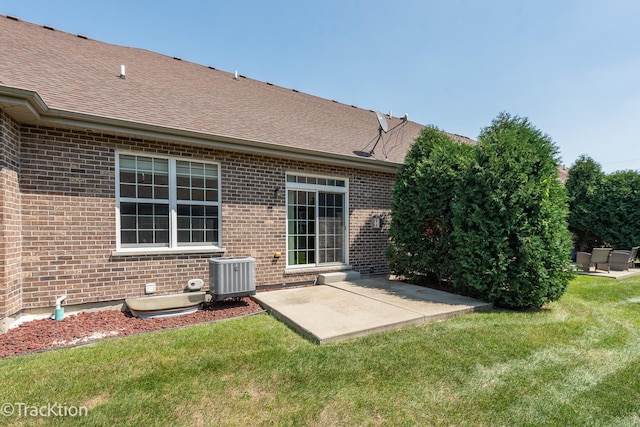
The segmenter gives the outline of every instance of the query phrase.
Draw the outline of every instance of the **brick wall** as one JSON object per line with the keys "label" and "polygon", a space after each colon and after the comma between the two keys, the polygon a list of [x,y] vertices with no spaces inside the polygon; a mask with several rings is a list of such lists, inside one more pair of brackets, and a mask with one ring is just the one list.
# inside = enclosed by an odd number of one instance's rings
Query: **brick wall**
{"label": "brick wall", "polygon": [[[68,304],[104,301],[143,295],[145,283],[156,282],[158,294],[181,291],[189,278],[201,278],[208,284],[208,260],[213,255],[112,256],[116,240],[115,195],[115,150],[128,150],[219,162],[221,166],[222,206],[222,244],[226,251],[225,256],[251,256],[257,259],[257,286],[280,285],[314,281],[318,271],[286,272],[286,233],[285,172],[313,173],[349,179],[351,264],[363,273],[383,273],[389,271],[383,254],[387,241],[386,232],[370,228],[371,215],[388,213],[392,175],[256,155],[100,134],[90,132],[24,125],[20,128],[22,161],[20,177],[22,212],[22,283],[24,308],[51,306],[59,295],[68,294]],[[273,258],[276,252],[282,253],[282,259]],[[278,197],[273,192],[277,187],[282,190]]]}
{"label": "brick wall", "polygon": [[20,144],[19,139],[19,126],[0,109],[0,319],[18,312],[22,307],[21,268],[21,238],[20,193],[18,177],[20,164],[19,157]]}
{"label": "brick wall", "polygon": [[[374,274],[389,273],[388,264],[384,256],[384,251],[388,243],[388,221],[390,221],[391,195],[391,189],[394,182],[394,176],[381,173],[361,173],[352,177],[350,188],[350,219],[351,223],[350,236],[350,257],[353,268],[364,274],[370,273]],[[381,217],[383,226],[380,230],[372,228],[371,221],[373,216]]]}

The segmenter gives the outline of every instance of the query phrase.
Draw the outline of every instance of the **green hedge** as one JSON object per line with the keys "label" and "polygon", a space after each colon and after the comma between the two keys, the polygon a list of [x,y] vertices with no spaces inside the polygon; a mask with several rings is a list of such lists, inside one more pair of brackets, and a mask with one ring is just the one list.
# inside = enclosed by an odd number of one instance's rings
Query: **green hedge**
{"label": "green hedge", "polygon": [[566,191],[558,180],[556,155],[557,151],[550,138],[536,129],[525,119],[503,113],[481,132],[477,146],[456,143],[435,128],[426,128],[415,143],[398,175],[392,201],[391,244],[387,251],[392,271],[407,276],[432,274],[497,305],[514,308],[537,308],[549,301],[557,300],[564,292],[571,275],[569,254],[572,245],[566,219],[568,213]]}
{"label": "green hedge", "polygon": [[570,199],[569,227],[574,236],[577,249],[583,251],[590,251],[594,247],[607,246],[619,249],[629,249],[640,244],[640,174],[636,171],[618,171],[608,175],[603,172],[600,165],[584,154],[570,167],[567,185],[567,189]]}
{"label": "green hedge", "polygon": [[472,146],[455,142],[444,133],[433,127],[425,127],[406,157],[404,165],[400,168],[393,191],[392,207],[392,222],[390,228],[390,237],[394,243],[388,247],[386,254],[394,273],[410,277],[417,275],[434,274],[440,281],[451,277],[450,236],[452,229],[452,196],[457,191],[471,158]]}

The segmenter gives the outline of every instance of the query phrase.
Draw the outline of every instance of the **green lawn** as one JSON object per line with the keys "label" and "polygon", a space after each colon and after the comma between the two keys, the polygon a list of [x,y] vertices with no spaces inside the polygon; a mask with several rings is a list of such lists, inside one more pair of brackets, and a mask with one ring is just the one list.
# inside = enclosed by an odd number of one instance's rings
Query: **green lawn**
{"label": "green lawn", "polygon": [[0,416],[0,424],[29,425],[125,425],[148,426],[173,425],[422,425],[536,425],[592,425],[615,426],[640,425],[640,277],[620,280],[579,277],[572,282],[565,297],[538,313],[501,312],[479,313],[436,323],[334,344],[318,346],[298,336],[273,318],[263,315],[182,329],[108,340],[86,346],[0,360],[0,403],[2,408],[37,407],[50,404],[66,406],[69,412],[84,405],[89,415],[80,417]]}

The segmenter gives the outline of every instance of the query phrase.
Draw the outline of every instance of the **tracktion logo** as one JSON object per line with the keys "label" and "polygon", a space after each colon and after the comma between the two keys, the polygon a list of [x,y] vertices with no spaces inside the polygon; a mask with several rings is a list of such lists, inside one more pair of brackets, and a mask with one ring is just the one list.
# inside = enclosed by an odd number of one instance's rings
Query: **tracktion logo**
{"label": "tracktion logo", "polygon": [[75,406],[52,402],[42,405],[35,405],[22,402],[15,402],[13,403],[3,403],[0,408],[0,413],[5,417],[40,417],[44,418],[49,417],[79,417],[88,416],[88,408],[84,406]]}

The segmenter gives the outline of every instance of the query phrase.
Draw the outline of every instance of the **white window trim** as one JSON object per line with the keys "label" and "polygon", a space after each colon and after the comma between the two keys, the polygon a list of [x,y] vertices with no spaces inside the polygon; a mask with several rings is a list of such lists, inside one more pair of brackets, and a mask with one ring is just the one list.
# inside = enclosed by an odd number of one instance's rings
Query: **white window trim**
{"label": "white window trim", "polygon": [[[345,268],[350,266],[349,261],[349,243],[350,239],[349,234],[349,179],[345,177],[332,176],[295,172],[287,172],[285,178],[285,196],[286,218],[286,246],[285,244],[286,264],[285,273],[300,272],[305,270],[312,271],[320,269],[326,269]],[[299,265],[290,265],[288,256],[289,252],[289,234],[288,223],[289,219],[288,214],[289,199],[288,190],[316,191],[316,193],[322,191],[344,194],[344,249],[344,262],[303,264]],[[291,175],[344,181],[345,186],[337,186],[303,183],[289,182],[287,178]],[[319,223],[315,220],[315,235],[318,236],[319,232]],[[315,213],[316,219],[319,213],[317,204],[316,202]],[[316,243],[316,251],[318,254],[318,243]]]}
{"label": "white window trim", "polygon": [[[222,221],[221,164],[218,162],[196,159],[189,157],[169,156],[151,153],[123,150],[115,150],[115,190],[116,212],[116,250],[112,252],[112,256],[143,255],[160,255],[202,253],[222,253],[226,251],[222,246]],[[169,247],[150,246],[128,247],[122,247],[121,236],[120,205],[121,201],[120,192],[120,155],[131,155],[168,160],[169,186]],[[218,245],[195,245],[177,246],[177,206],[176,161],[185,161],[217,165],[218,183],[218,202],[201,202],[203,206],[218,206]],[[165,200],[149,199],[143,199],[151,203],[166,203]]]}

